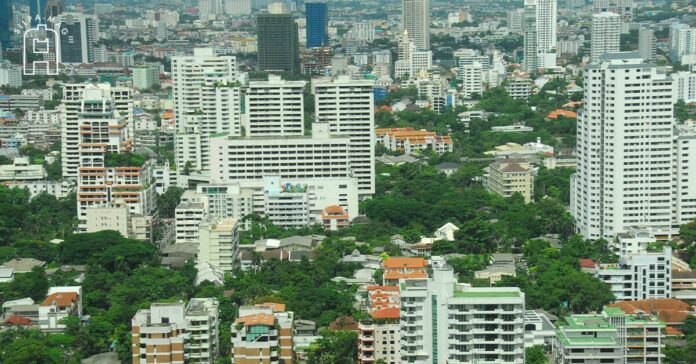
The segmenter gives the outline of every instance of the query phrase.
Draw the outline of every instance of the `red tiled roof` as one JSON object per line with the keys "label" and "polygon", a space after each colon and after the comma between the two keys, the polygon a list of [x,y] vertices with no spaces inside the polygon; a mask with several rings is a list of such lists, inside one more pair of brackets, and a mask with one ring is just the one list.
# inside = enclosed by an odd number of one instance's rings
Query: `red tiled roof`
{"label": "red tiled roof", "polygon": [[593,268],[598,264],[597,261],[590,259],[579,259],[579,264],[581,268]]}
{"label": "red tiled roof", "polygon": [[384,291],[397,291],[399,290],[398,287],[394,286],[388,286],[378,285],[376,286],[368,286],[367,289],[369,291],[383,290]]}
{"label": "red tiled roof", "polygon": [[548,114],[547,117],[551,119],[556,119],[560,116],[562,116],[568,118],[574,118],[578,117],[576,112],[560,109],[556,109]]}
{"label": "red tiled roof", "polygon": [[416,279],[427,278],[427,273],[424,271],[419,271],[408,273],[403,273],[394,271],[390,271],[385,273],[384,278],[386,280],[410,279]]}
{"label": "red tiled roof", "polygon": [[400,308],[383,308],[385,309],[376,310],[372,312],[372,316],[376,319],[398,319],[400,316]]}
{"label": "red tiled roof", "polygon": [[268,326],[272,326],[275,322],[275,316],[271,314],[256,314],[251,316],[240,317],[235,320],[235,324],[243,324],[246,326],[255,326],[259,325]]}
{"label": "red tiled roof", "polygon": [[12,316],[5,320],[5,324],[15,326],[13,325],[29,326],[33,325],[33,324],[32,320],[26,317],[15,315]]}
{"label": "red tiled roof", "polygon": [[690,315],[691,307],[686,303],[677,299],[667,298],[662,299],[652,299],[637,301],[621,301],[609,305],[609,307],[618,307],[628,314],[633,314],[637,312],[640,312],[656,314],[662,321],[668,324],[671,323],[681,323]]}

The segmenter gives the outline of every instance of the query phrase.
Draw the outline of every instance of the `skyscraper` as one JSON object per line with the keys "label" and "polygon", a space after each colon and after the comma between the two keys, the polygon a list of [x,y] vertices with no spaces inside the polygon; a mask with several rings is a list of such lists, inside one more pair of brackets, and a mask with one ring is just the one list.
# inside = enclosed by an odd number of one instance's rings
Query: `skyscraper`
{"label": "skyscraper", "polygon": [[258,65],[260,69],[274,71],[282,71],[299,72],[299,52],[298,27],[291,14],[270,14],[264,13],[257,16],[257,41]]}
{"label": "skyscraper", "polygon": [[688,25],[681,23],[673,23],[670,28],[670,48],[669,57],[674,62],[689,63],[696,58],[696,27],[689,27]]}
{"label": "skyscraper", "polygon": [[47,0],[29,0],[29,7],[31,19],[31,23],[32,27],[33,27],[40,23],[46,24],[46,12]]}
{"label": "skyscraper", "polygon": [[591,42],[591,62],[597,62],[602,54],[607,53],[614,53],[620,51],[620,36],[621,18],[618,14],[610,12],[603,12],[592,15]]}
{"label": "skyscraper", "polygon": [[612,239],[632,226],[646,226],[659,238],[668,237],[675,232],[672,200],[677,198],[673,189],[673,179],[678,180],[673,163],[674,124],[673,111],[673,81],[662,70],[644,63],[637,53],[624,52],[601,55],[598,63],[589,65],[584,72],[585,102],[584,110],[578,114],[577,137],[577,172],[571,177],[571,212],[575,219],[578,232],[585,237],[593,239],[602,238]]}
{"label": "skyscraper", "polygon": [[523,20],[522,24],[523,28],[523,49],[524,53],[523,58],[523,69],[526,71],[535,71],[537,68],[537,37],[536,14],[536,0],[525,0],[524,5]]}
{"label": "skyscraper", "polygon": [[306,34],[307,48],[315,48],[324,47],[329,45],[328,26],[328,9],[326,3],[305,3],[306,11]]}
{"label": "skyscraper", "polygon": [[12,29],[11,29],[13,17],[12,2],[11,0],[0,0],[0,46],[4,49],[11,47],[11,39]]}
{"label": "skyscraper", "polygon": [[653,30],[642,26],[639,30],[639,36],[638,45],[640,57],[647,61],[653,61],[656,56],[656,38]]}
{"label": "skyscraper", "polygon": [[304,134],[304,114],[303,91],[306,85],[306,81],[289,81],[283,80],[278,76],[270,75],[268,81],[250,81],[246,93],[247,120],[246,135],[251,137],[262,136],[300,136]]}
{"label": "skyscraper", "polygon": [[557,30],[557,0],[525,0],[524,11],[524,20],[523,29],[525,37],[524,55],[525,59],[524,63],[526,71],[531,71],[537,68],[550,68],[556,66]]}
{"label": "skyscraper", "polygon": [[417,49],[430,50],[430,0],[402,0],[402,28],[407,31]]}
{"label": "skyscraper", "polygon": [[98,17],[94,15],[89,15],[78,13],[64,13],[59,15],[53,23],[55,27],[56,32],[65,33],[60,39],[59,52],[60,59],[57,61],[67,64],[81,64],[94,62],[94,49],[95,45],[98,40],[99,26]]}

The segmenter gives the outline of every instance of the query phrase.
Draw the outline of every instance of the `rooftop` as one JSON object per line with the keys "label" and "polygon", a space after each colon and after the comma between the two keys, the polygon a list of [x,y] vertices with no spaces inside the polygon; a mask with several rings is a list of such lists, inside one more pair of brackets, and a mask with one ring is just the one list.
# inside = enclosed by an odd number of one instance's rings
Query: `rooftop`
{"label": "rooftop", "polygon": [[494,298],[499,297],[501,298],[506,297],[520,297],[520,293],[513,291],[497,291],[484,290],[480,291],[454,291],[454,297],[467,298],[483,298],[490,297]]}

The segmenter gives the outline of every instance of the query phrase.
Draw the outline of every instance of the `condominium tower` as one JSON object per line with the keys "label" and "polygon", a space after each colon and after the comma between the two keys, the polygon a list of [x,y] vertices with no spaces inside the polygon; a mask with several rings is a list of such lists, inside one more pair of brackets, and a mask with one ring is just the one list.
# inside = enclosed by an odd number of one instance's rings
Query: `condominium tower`
{"label": "condominium tower", "polygon": [[523,32],[525,37],[524,54],[524,68],[528,71],[533,71],[537,68],[550,68],[556,66],[557,31],[557,0],[525,0],[524,7],[524,11]]}
{"label": "condominium tower", "polygon": [[194,170],[208,170],[210,163],[208,142],[210,134],[225,133],[232,135],[241,135],[241,86],[235,82],[236,70],[236,59],[232,56],[216,56],[211,48],[196,48],[192,56],[177,56],[172,58],[174,115],[176,127],[176,163],[182,171],[187,164]]}
{"label": "condominium tower", "polygon": [[571,177],[571,212],[575,219],[578,232],[586,238],[614,238],[616,234],[627,231],[631,226],[648,226],[658,238],[666,238],[675,232],[672,199],[676,199],[673,180],[678,180],[673,163],[674,122],[673,113],[673,81],[661,69],[644,63],[637,53],[623,52],[603,55],[598,63],[589,65],[584,72],[585,108],[578,114],[577,137],[577,172]]}
{"label": "condominium tower", "polygon": [[597,62],[603,53],[614,53],[620,51],[620,34],[621,18],[618,14],[610,12],[604,12],[592,15],[591,42],[591,62]]}
{"label": "condominium tower", "polygon": [[328,8],[326,3],[316,2],[308,2],[305,4],[306,12],[306,48],[312,48],[325,47],[329,46],[328,21]]}
{"label": "condominium tower", "polygon": [[358,183],[360,197],[366,197],[375,193],[374,180],[375,173],[374,158],[375,135],[374,130],[374,107],[373,82],[364,80],[351,80],[346,77],[341,77],[329,82],[322,81],[314,83],[315,103],[315,113],[317,120],[322,123],[328,123],[330,135],[343,136],[349,138],[349,148],[348,152],[351,170]]}
{"label": "condominium tower", "polygon": [[431,279],[402,279],[400,283],[401,302],[400,323],[400,349],[401,362],[436,363],[513,363],[524,364],[524,294],[517,287],[474,288],[458,284],[451,268],[435,268]]}
{"label": "condominium tower", "polygon": [[402,0],[402,28],[409,34],[417,49],[430,50],[430,0]]}
{"label": "condominium tower", "polygon": [[257,137],[264,136],[268,137],[281,136],[304,135],[304,107],[303,92],[306,85],[305,81],[290,81],[282,80],[279,76],[269,75],[268,81],[250,81],[245,95],[246,101],[247,115],[246,136]]}

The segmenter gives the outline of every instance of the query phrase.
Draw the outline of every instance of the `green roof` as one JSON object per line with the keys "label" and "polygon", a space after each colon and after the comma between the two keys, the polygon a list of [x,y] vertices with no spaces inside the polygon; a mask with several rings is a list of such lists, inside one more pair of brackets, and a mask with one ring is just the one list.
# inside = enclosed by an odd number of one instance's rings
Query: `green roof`
{"label": "green roof", "polygon": [[624,316],[626,315],[624,311],[621,308],[617,307],[605,307],[604,310],[606,312],[608,316]]}
{"label": "green roof", "polygon": [[471,298],[499,297],[520,297],[520,293],[515,291],[491,291],[486,290],[486,291],[454,291],[454,297]]}
{"label": "green roof", "polygon": [[400,290],[402,291],[406,291],[406,284],[404,283],[400,283]]}
{"label": "green roof", "polygon": [[620,345],[615,338],[611,337],[572,337],[568,338],[563,332],[559,331],[558,336],[559,340],[562,342],[564,346],[615,346],[613,345],[619,346]]}
{"label": "green roof", "polygon": [[573,315],[566,318],[566,327],[572,329],[615,329],[615,326],[608,322],[603,316],[599,315]]}

